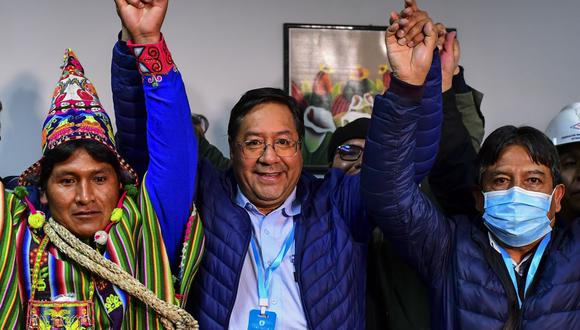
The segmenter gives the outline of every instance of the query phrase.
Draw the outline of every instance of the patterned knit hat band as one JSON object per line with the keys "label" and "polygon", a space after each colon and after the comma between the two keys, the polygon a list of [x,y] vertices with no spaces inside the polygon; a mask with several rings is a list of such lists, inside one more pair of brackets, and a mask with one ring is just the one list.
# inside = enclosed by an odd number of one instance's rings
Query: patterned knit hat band
{"label": "patterned knit hat band", "polygon": [[[64,56],[64,62],[60,79],[54,90],[50,108],[41,133],[41,143],[43,155],[66,142],[76,140],[91,140],[103,144],[114,153],[119,160],[122,170],[137,184],[137,177],[135,173],[117,152],[113,131],[110,119],[100,102],[95,88],[89,79],[84,76],[84,70],[72,49],[67,49]],[[25,185],[34,184],[39,177],[41,165],[37,162],[23,173],[20,178],[20,184]]]}

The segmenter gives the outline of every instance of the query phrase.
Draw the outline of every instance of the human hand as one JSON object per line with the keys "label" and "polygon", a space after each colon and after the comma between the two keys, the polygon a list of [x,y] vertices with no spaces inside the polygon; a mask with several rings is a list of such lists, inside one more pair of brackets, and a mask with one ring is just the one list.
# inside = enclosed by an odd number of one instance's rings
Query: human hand
{"label": "human hand", "polygon": [[441,51],[445,42],[445,38],[447,33],[446,27],[443,23],[439,22],[435,24],[435,27],[438,31],[438,35],[437,46],[439,50],[440,51]]}
{"label": "human hand", "polygon": [[459,71],[459,45],[456,39],[456,32],[454,31],[452,32],[446,33],[443,44],[439,51],[441,60],[442,80],[442,92],[449,90],[452,86],[453,76],[458,69]]}
{"label": "human hand", "polygon": [[387,48],[387,54],[393,75],[404,82],[414,85],[423,85],[432,62],[433,52],[436,46],[437,34],[433,23],[429,19],[422,27],[423,40],[412,47],[408,47],[406,44],[401,45],[398,40],[396,34],[400,27],[399,22],[395,21],[387,30],[385,39]]}
{"label": "human hand", "polygon": [[[399,44],[403,45],[406,44],[411,47],[423,41],[424,35],[422,32],[425,24],[431,21],[431,19],[426,11],[420,10],[417,5],[415,0],[405,0],[405,8],[399,13],[393,12],[391,15],[391,25],[394,21],[398,20],[400,27],[396,34]],[[438,31],[440,38],[442,35],[441,31]]]}
{"label": "human hand", "polygon": [[134,43],[141,44],[157,43],[161,38],[161,29],[168,5],[168,0],[115,0],[117,11],[123,25],[127,30],[131,36]]}

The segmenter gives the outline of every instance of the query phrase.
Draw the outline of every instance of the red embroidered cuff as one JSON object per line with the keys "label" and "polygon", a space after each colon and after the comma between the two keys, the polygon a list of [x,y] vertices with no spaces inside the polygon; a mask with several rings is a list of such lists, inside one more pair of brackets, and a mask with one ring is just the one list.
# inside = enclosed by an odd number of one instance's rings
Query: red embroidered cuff
{"label": "red embroidered cuff", "polygon": [[161,40],[157,43],[153,44],[134,44],[130,39],[127,44],[133,54],[137,59],[139,70],[143,76],[158,75],[166,75],[174,66],[173,60],[164,40],[163,36],[161,36]]}

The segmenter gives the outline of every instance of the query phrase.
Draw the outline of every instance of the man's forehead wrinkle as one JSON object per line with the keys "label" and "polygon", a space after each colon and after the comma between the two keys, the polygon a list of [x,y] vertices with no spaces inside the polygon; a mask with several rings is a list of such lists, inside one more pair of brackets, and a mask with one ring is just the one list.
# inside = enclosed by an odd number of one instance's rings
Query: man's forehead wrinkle
{"label": "man's forehead wrinkle", "polygon": [[532,169],[534,170],[530,170],[525,173],[532,174],[546,175],[546,171],[538,169]]}
{"label": "man's forehead wrinkle", "polygon": [[531,164],[524,164],[504,163],[502,164],[497,164],[487,167],[487,171],[504,172],[545,172],[547,166],[540,164],[533,163]]}
{"label": "man's forehead wrinkle", "polygon": [[[492,170],[487,170],[486,172],[490,175],[494,176],[499,175],[510,175],[515,173],[512,171],[508,171],[499,169],[494,169]],[[546,172],[542,170],[536,169],[532,169],[534,170],[520,171],[515,172],[516,173],[533,174],[545,176]]]}
{"label": "man's forehead wrinkle", "polygon": [[292,131],[288,129],[289,130],[284,130],[280,131],[272,132],[263,131],[249,130],[244,133],[244,136],[253,136],[251,135],[260,136],[267,136],[272,135],[274,136],[288,134],[292,134]]}

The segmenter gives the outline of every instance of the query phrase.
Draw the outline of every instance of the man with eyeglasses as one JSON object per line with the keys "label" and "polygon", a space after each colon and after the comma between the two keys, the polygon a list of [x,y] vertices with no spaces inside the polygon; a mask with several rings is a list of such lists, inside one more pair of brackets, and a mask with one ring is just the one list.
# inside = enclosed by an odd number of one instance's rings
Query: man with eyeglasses
{"label": "man with eyeglasses", "polygon": [[370,119],[368,118],[359,118],[336,130],[332,135],[328,151],[328,159],[331,167],[341,169],[348,175],[359,174],[362,162],[362,157],[365,145],[365,137],[369,127]]}

